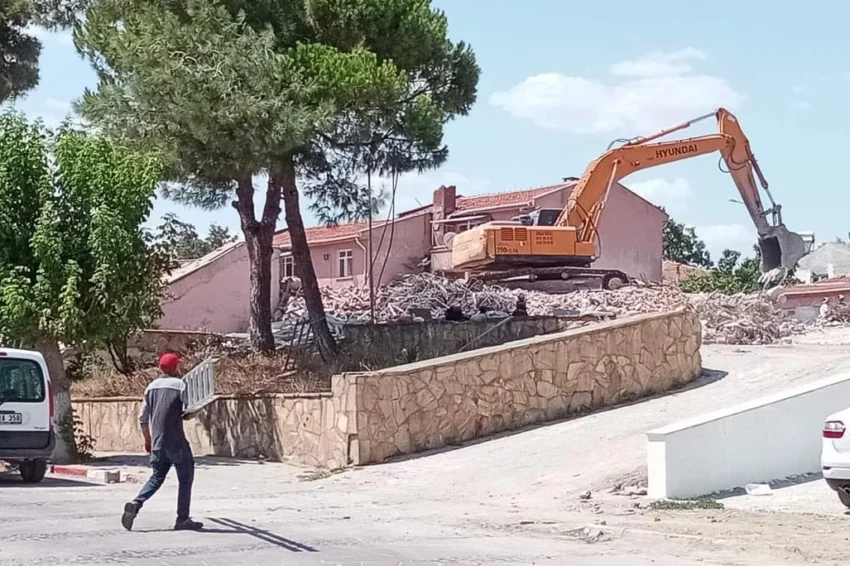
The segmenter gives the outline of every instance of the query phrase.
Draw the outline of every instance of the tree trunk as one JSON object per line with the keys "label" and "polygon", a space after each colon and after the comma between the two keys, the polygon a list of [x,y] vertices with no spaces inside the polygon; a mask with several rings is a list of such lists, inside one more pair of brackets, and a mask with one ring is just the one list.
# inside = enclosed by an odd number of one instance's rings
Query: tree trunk
{"label": "tree trunk", "polygon": [[284,202],[285,218],[290,238],[296,275],[300,278],[306,306],[312,330],[322,356],[328,361],[335,359],[338,352],[337,345],[329,329],[318,283],[309,251],[306,233],[300,211],[299,198],[296,181],[296,174],[292,156],[287,156],[281,163],[280,170],[272,173],[269,180],[279,186]]}
{"label": "tree trunk", "polygon": [[41,335],[36,341],[35,348],[44,356],[50,376],[54,400],[54,417],[56,440],[56,444],[53,455],[53,462],[59,464],[66,464],[73,463],[77,455],[70,391],[70,383],[66,375],[59,345],[57,340]]}
{"label": "tree trunk", "polygon": [[254,192],[253,182],[250,174],[243,174],[237,181],[237,200],[232,204],[239,214],[249,258],[250,280],[250,309],[249,334],[252,347],[258,351],[267,352],[274,351],[275,345],[272,329],[271,289],[272,287],[271,272],[272,245],[277,219],[280,213],[280,192],[272,188],[271,183],[267,189],[266,199],[261,220],[256,221],[253,198]]}

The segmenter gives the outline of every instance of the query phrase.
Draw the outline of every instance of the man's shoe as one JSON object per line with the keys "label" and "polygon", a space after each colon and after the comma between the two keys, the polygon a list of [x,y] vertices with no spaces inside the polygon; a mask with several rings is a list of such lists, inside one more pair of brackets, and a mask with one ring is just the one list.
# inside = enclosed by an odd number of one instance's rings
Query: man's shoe
{"label": "man's shoe", "polygon": [[203,527],[203,523],[195,521],[191,519],[186,519],[182,520],[179,520],[175,523],[174,530],[181,531],[200,531]]}
{"label": "man's shoe", "polygon": [[129,531],[132,529],[135,519],[142,505],[135,501],[132,501],[125,504],[123,514],[121,519],[121,523],[124,528]]}

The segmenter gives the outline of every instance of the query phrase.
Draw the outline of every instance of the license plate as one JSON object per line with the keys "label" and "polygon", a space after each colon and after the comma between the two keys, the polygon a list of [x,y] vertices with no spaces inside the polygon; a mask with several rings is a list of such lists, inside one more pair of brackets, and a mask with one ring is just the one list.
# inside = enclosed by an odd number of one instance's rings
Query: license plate
{"label": "license plate", "polygon": [[18,413],[0,413],[0,425],[4,424],[13,425],[18,425],[22,424],[22,414]]}

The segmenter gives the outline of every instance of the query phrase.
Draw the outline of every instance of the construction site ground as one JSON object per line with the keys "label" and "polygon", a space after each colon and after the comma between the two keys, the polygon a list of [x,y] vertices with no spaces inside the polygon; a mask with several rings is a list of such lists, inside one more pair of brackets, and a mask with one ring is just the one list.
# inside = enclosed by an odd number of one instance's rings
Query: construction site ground
{"label": "construction site ground", "polygon": [[[117,521],[123,504],[140,486],[126,483],[105,486],[52,477],[34,488],[21,485],[14,476],[0,478],[0,565],[73,564],[243,565],[258,564],[425,565],[515,565],[660,566],[846,563],[850,519],[821,479],[775,491],[768,497],[743,496],[723,499],[724,509],[654,509],[645,497],[611,494],[613,485],[636,485],[645,480],[646,431],[677,420],[728,406],[798,384],[850,371],[850,330],[832,329],[796,338],[793,345],[755,346],[704,345],[705,377],[684,390],[621,407],[489,439],[457,448],[329,475],[288,464],[199,459],[193,506],[195,516],[207,523],[208,533],[171,533],[177,484],[173,476],[139,516],[135,533],[124,532]],[[144,474],[142,457],[124,457],[101,465],[125,465]]]}

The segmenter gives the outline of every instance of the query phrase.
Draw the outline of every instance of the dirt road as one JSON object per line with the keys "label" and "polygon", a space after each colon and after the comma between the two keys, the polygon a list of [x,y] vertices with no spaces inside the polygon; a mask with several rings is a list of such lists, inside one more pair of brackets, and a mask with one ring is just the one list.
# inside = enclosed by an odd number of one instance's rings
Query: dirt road
{"label": "dirt road", "polygon": [[[176,487],[173,478],[140,515],[137,532],[125,533],[117,523],[121,506],[138,488],[132,485],[98,486],[53,481],[37,487],[23,487],[11,480],[0,481],[0,565],[71,564],[228,564],[342,564],[346,565],[475,564],[566,564],[584,566],[729,564],[733,565],[831,563],[840,559],[834,544],[824,544],[850,526],[840,514],[817,521],[791,513],[757,509],[656,510],[643,498],[622,497],[606,493],[615,482],[639,480],[645,470],[645,431],[682,418],[730,405],[804,382],[850,371],[850,349],[834,346],[845,338],[822,336],[833,345],[810,344],[772,347],[703,347],[704,366],[713,371],[691,388],[662,397],[453,449],[305,481],[307,470],[289,465],[218,460],[206,462],[196,474],[195,515],[206,521],[212,532],[197,535],[170,532]],[[593,493],[588,501],[579,496],[589,489]]]}

